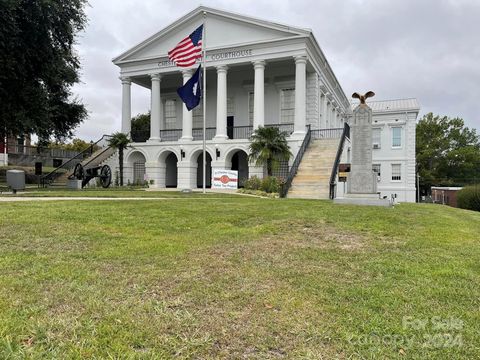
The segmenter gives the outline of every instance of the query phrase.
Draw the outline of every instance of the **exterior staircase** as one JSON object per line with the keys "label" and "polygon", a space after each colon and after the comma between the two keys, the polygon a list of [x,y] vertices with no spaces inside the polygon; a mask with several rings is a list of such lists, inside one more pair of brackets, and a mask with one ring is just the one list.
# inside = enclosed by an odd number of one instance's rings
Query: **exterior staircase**
{"label": "exterior staircase", "polygon": [[287,194],[287,198],[322,199],[329,199],[330,184],[330,179],[340,141],[338,138],[311,140],[310,144],[305,152],[298,168],[297,174],[293,179],[292,184]]}
{"label": "exterior staircase", "polygon": [[[54,170],[50,173],[42,177],[42,186],[47,187],[60,187],[65,188],[69,178],[73,173],[75,166],[79,163],[81,163],[85,170],[99,166],[115,154],[116,150],[108,146],[107,139],[111,136],[107,135],[103,135],[98,141],[89,147]],[[91,152],[95,146],[99,148],[95,151]]]}
{"label": "exterior staircase", "polygon": [[[106,148],[101,148],[95,151],[93,154],[82,161],[79,161],[85,170],[91,168],[99,166],[105,161],[109,159],[116,151],[116,149],[109,147],[104,147]],[[73,175],[74,166],[73,168],[59,176],[49,187],[66,187],[67,182],[69,177]]]}

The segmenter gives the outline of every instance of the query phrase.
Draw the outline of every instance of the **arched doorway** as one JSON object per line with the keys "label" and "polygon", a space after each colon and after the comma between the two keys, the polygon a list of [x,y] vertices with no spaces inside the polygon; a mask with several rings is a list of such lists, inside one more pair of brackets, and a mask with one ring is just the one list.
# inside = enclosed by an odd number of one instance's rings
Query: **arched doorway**
{"label": "arched doorway", "polygon": [[166,166],[165,181],[165,186],[168,188],[176,188],[178,183],[178,170],[177,166],[178,160],[176,155],[172,152],[170,152],[170,154],[166,157],[165,162]]}
{"label": "arched doorway", "polygon": [[128,160],[128,165],[132,170],[131,177],[130,179],[126,173],[127,181],[131,181],[132,185],[143,185],[146,179],[145,178],[146,170],[145,165],[146,161],[145,157],[142,153],[138,151],[134,151],[129,155]]}
{"label": "arched doorway", "polygon": [[[197,158],[197,187],[199,188],[203,188],[203,154],[204,153],[200,152]],[[207,151],[206,156],[206,188],[211,188],[211,184],[212,170],[211,163],[212,159],[209,153]]]}
{"label": "arched doorway", "polygon": [[249,169],[248,156],[246,152],[242,150],[238,150],[232,155],[231,162],[231,170],[235,170],[238,171],[238,187],[243,189],[245,182],[249,176]]}

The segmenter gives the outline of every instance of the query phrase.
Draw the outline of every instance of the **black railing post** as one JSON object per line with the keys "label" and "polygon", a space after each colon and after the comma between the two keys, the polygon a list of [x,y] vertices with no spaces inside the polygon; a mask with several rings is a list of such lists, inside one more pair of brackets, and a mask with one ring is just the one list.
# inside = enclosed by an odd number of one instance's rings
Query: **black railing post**
{"label": "black railing post", "polygon": [[348,124],[344,122],[344,127],[342,133],[336,155],[335,160],[330,178],[329,195],[329,196],[332,201],[335,197],[335,190],[336,184],[335,180],[341,156],[343,152],[344,143],[346,138],[349,137],[350,132],[350,128]]}

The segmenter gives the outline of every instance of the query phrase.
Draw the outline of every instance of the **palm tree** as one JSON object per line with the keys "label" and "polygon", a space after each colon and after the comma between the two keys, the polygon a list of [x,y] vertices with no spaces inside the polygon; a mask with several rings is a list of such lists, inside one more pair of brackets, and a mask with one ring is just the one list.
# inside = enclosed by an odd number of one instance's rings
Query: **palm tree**
{"label": "palm tree", "polygon": [[289,160],[292,155],[286,137],[286,133],[281,131],[276,127],[259,127],[253,134],[251,138],[249,160],[254,161],[257,166],[261,166],[266,165],[268,176],[272,176],[273,170],[278,168],[280,161],[285,160]]}
{"label": "palm tree", "polygon": [[128,135],[120,132],[115,132],[108,140],[109,146],[118,150],[119,152],[119,162],[120,182],[120,186],[123,186],[123,165],[124,151],[128,146],[131,140],[130,139]]}

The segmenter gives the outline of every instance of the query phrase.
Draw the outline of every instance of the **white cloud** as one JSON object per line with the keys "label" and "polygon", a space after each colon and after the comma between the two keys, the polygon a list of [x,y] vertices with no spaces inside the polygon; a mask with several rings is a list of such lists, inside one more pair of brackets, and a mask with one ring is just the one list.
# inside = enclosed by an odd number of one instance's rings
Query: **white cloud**
{"label": "white cloud", "polygon": [[[406,97],[417,97],[422,105],[422,113],[429,111],[444,115],[463,117],[469,126],[480,128],[480,120],[477,114],[477,103],[480,93],[478,85],[480,81],[480,44],[477,39],[480,29],[480,0],[406,0],[402,1],[368,0],[349,0],[339,1],[319,0],[276,1],[273,7],[271,1],[259,0],[247,0],[240,2],[213,0],[202,2],[206,5],[270,20],[312,29],[347,95],[355,91],[375,90],[378,99]],[[111,59],[166,26],[198,5],[186,0],[145,0],[141,2],[133,0],[92,0],[87,12],[89,19],[89,26],[79,39],[78,50],[82,60],[82,83],[75,86],[74,91],[86,104],[90,114],[89,119],[78,128],[76,135],[89,140],[99,138],[102,134],[120,130],[121,86],[118,77],[118,68],[112,64]],[[149,92],[137,86],[132,86],[132,114],[148,111],[149,106]]]}

